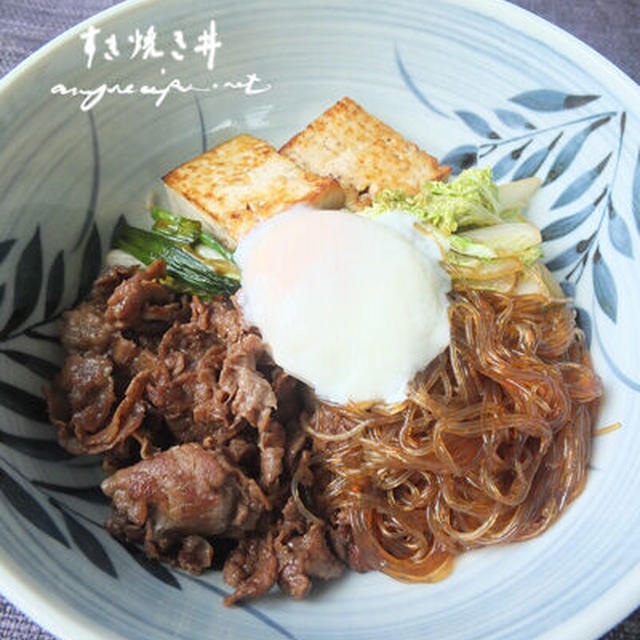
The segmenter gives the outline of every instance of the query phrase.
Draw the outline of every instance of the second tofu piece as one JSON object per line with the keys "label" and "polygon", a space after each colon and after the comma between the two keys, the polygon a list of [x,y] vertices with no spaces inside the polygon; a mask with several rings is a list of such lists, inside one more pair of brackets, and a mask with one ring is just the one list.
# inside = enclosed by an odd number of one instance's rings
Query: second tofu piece
{"label": "second tofu piece", "polygon": [[322,175],[336,178],[347,194],[347,204],[350,208],[357,209],[370,205],[373,197],[381,190],[387,188],[401,189],[409,193],[416,193],[426,181],[441,180],[449,176],[450,167],[439,165],[435,158],[404,138],[394,130],[367,112],[350,98],[345,97],[325,112],[283,146],[280,152],[307,170]]}
{"label": "second tofu piece", "polygon": [[230,249],[234,249],[239,239],[261,220],[267,219],[297,203],[303,202],[319,208],[340,208],[344,203],[344,192],[335,180],[329,177],[321,177],[301,168],[266,142],[249,135],[240,135],[175,168],[163,178],[172,210],[184,216],[200,220],[222,242]]}

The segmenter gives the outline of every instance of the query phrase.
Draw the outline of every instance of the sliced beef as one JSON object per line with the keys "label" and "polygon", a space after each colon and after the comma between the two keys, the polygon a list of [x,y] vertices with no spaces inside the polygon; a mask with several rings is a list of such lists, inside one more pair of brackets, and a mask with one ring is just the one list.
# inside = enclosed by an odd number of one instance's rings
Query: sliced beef
{"label": "sliced beef", "polygon": [[235,588],[234,594],[225,599],[225,604],[229,605],[241,600],[257,597],[266,593],[277,583],[283,591],[297,599],[301,599],[307,595],[312,585],[312,578],[330,579],[339,578],[345,567],[333,554],[327,544],[325,525],[321,522],[310,524],[299,512],[292,498],[289,498],[278,521],[266,536],[244,538],[235,550],[231,553],[224,566],[223,576],[226,582]]}
{"label": "sliced beef", "polygon": [[331,525],[329,528],[329,535],[332,548],[336,555],[352,570],[362,573],[373,569],[367,562],[358,546],[354,542],[353,532],[348,514],[342,510],[337,510],[332,514]]}
{"label": "sliced beef", "polygon": [[334,579],[344,567],[332,551],[332,546],[349,565],[355,553],[347,525],[336,523],[332,527],[299,512],[291,496],[292,479],[311,489],[315,480],[309,464],[309,442],[300,421],[308,391],[304,385],[287,374],[273,362],[266,344],[255,329],[247,326],[234,299],[219,297],[207,302],[173,292],[163,284],[165,267],[159,260],[145,270],[113,268],[97,280],[88,300],[64,315],[62,340],[67,356],[62,370],[47,391],[49,411],[61,445],[74,454],[104,453],[103,468],[109,475],[101,487],[113,501],[108,527],[112,534],[128,542],[141,544],[148,556],[195,573],[224,564],[224,579],[236,589],[225,603],[257,597],[276,585],[297,599],[308,593],[313,578]]}
{"label": "sliced beef", "polygon": [[183,442],[208,440],[222,445],[238,434],[248,424],[256,428],[266,425],[277,405],[275,395],[269,383],[257,369],[258,360],[267,353],[265,345],[256,334],[244,331],[240,314],[228,300],[218,299],[207,306],[195,298],[192,304],[191,320],[187,323],[176,324],[165,333],[158,348],[158,356],[149,391],[149,397],[154,406],[163,412],[169,427],[178,441]]}
{"label": "sliced beef", "polygon": [[274,544],[278,561],[278,583],[281,589],[295,598],[300,599],[306,596],[311,587],[311,578],[333,579],[339,577],[345,566],[334,556],[327,544],[325,523],[321,522],[310,524],[308,520],[300,514],[292,498],[289,499],[282,512],[283,517]]}
{"label": "sliced beef", "polygon": [[223,577],[229,585],[235,587],[235,592],[224,600],[225,605],[231,605],[241,600],[251,599],[265,594],[275,585],[278,575],[278,562],[273,543],[272,534],[270,533],[265,536],[252,536],[243,538],[237,548],[231,553],[224,566]]}
{"label": "sliced beef", "polygon": [[94,302],[88,302],[81,305],[75,309],[64,314],[62,320],[61,338],[64,348],[69,352],[77,352],[103,354],[107,351],[111,341],[113,330],[104,320],[104,309]]}
{"label": "sliced beef", "polygon": [[[312,578],[331,579],[339,577],[345,567],[333,553],[327,542],[327,529],[325,523],[317,518],[314,522],[301,513],[292,497],[287,496],[277,519],[272,525],[267,536],[243,540],[224,565],[224,579],[237,590],[225,602],[230,604],[239,600],[256,597],[266,592],[277,582],[281,590],[297,599],[305,597],[312,586]],[[310,488],[315,480],[309,464],[310,454],[306,450],[300,457],[296,476],[300,485]]]}
{"label": "sliced beef", "polygon": [[69,403],[69,428],[73,431],[80,431],[93,434],[100,430],[108,420],[113,405],[116,400],[112,375],[112,363],[108,357],[101,355],[81,356],[73,353],[66,361],[62,370],[61,381],[62,388],[66,393]]}
{"label": "sliced beef", "polygon": [[[146,270],[140,270],[117,267],[108,271],[95,282],[88,300],[64,315],[61,335],[67,358],[60,373],[45,392],[51,419],[58,430],[58,439],[62,447],[77,455],[102,453],[117,448],[122,450],[131,448],[122,444],[141,426],[147,412],[146,387],[149,377],[149,370],[155,361],[155,355],[137,339],[140,331],[145,332],[152,325],[154,332],[159,327],[158,316],[163,315],[162,331],[166,330],[168,323],[184,316],[184,301],[157,281],[165,274],[163,262],[157,261]],[[121,332],[134,317],[137,324],[136,333],[126,336]],[[166,312],[159,313],[156,307],[162,307]],[[150,308],[151,320],[145,319]],[[128,298],[136,298],[127,304]]]}
{"label": "sliced beef", "polygon": [[106,356],[80,356],[73,353],[67,360],[60,374],[47,394],[50,417],[53,423],[58,429],[58,439],[62,447],[76,455],[101,453],[120,444],[136,431],[144,419],[147,405],[143,397],[148,375],[145,371],[133,378],[127,388],[121,401],[117,405],[114,390],[111,361]]}
{"label": "sliced beef", "polygon": [[176,295],[158,280],[166,276],[165,266],[162,260],[157,260],[146,269],[137,271],[117,285],[108,299],[105,315],[106,322],[116,330],[129,329],[145,325],[154,327],[158,324],[165,327],[173,322],[182,310],[182,305],[176,299]]}
{"label": "sliced beef", "polygon": [[283,460],[285,449],[286,434],[280,423],[273,419],[270,419],[259,432],[259,448],[261,453],[260,460],[260,477],[262,486],[267,490],[274,488],[283,471]]}
{"label": "sliced beef", "polygon": [[303,396],[305,392],[305,388],[303,384],[295,378],[287,374],[281,367],[274,366],[270,373],[270,382],[276,397],[277,410],[279,419],[284,426],[293,421],[298,427],[300,415],[304,407],[304,403]]}
{"label": "sliced beef", "polygon": [[[140,540],[142,530],[145,549],[151,556],[166,558],[175,547],[175,541],[193,535],[204,537],[219,536],[238,538],[255,529],[262,515],[270,506],[259,486],[236,467],[231,464],[222,453],[205,449],[195,442],[177,446],[115,473],[102,482],[102,489],[113,501],[113,513],[107,526],[114,535],[132,540]],[[172,561],[181,562],[178,554]]]}
{"label": "sliced beef", "polygon": [[219,380],[219,391],[224,402],[229,405],[232,413],[243,418],[253,426],[260,429],[265,427],[273,411],[277,406],[276,396],[269,382],[257,369],[257,364],[260,358],[266,355],[266,347],[258,335],[249,333],[242,336],[228,348]]}
{"label": "sliced beef", "polygon": [[163,415],[176,440],[180,442],[200,441],[209,436],[217,436],[217,440],[222,441],[235,435],[233,419],[224,406],[216,403],[214,395],[226,348],[219,341],[215,333],[200,330],[195,321],[183,324],[176,324],[165,333],[159,345],[157,357],[153,367],[151,384],[148,389],[148,395],[151,402]]}

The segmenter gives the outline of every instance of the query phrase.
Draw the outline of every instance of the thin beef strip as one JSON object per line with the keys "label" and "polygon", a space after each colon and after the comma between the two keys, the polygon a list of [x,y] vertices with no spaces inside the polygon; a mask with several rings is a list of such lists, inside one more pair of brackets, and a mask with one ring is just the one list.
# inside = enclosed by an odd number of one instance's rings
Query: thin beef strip
{"label": "thin beef strip", "polygon": [[231,553],[224,566],[223,575],[226,582],[235,588],[234,593],[225,599],[225,604],[230,605],[242,600],[251,599],[265,594],[277,583],[282,591],[298,599],[305,598],[312,586],[311,578],[334,579],[342,574],[344,566],[333,554],[326,541],[326,526],[321,522],[310,524],[299,512],[291,497],[282,511],[282,516],[266,536],[251,536],[243,538],[237,548]]}
{"label": "thin beef strip", "polygon": [[[96,281],[89,299],[74,310],[63,314],[62,342],[68,355],[62,370],[45,393],[52,422],[58,429],[58,439],[62,447],[75,455],[100,453],[119,447],[142,425],[148,406],[144,395],[149,376],[147,369],[154,357],[150,351],[121,333],[129,322],[135,322],[138,331],[151,327],[151,331],[166,330],[168,322],[178,319],[184,315],[182,302],[171,292],[156,281],[165,274],[163,261],[156,261],[144,272],[115,267]],[[135,303],[125,304],[128,298],[135,299]],[[161,302],[164,306],[162,314],[158,310]],[[159,315],[163,317],[162,323],[157,322]]]}
{"label": "thin beef strip", "polygon": [[[271,528],[267,536],[244,538],[225,563],[223,574],[225,581],[235,588],[235,592],[224,601],[228,605],[244,599],[254,598],[264,594],[277,582],[282,591],[298,599],[305,598],[312,586],[311,578],[333,579],[341,576],[344,566],[336,557],[327,543],[327,532],[325,524],[320,520],[312,522],[300,512],[293,498],[289,496],[277,521]],[[309,466],[309,451],[305,451],[300,458],[298,474],[301,485],[311,485],[314,479]]]}
{"label": "thin beef strip", "polygon": [[[213,536],[241,539],[246,533],[254,530],[263,514],[270,509],[270,504],[257,484],[227,460],[222,453],[205,449],[195,442],[177,446],[115,473],[102,482],[103,492],[113,500],[112,513],[107,525],[112,534],[130,541],[144,541],[144,549],[149,556],[169,561],[191,571],[201,571],[209,567],[213,558],[213,551],[205,538]],[[196,550],[204,564],[193,563],[194,555],[187,550]]]}
{"label": "thin beef strip", "polygon": [[372,567],[367,562],[360,549],[355,543],[351,524],[348,513],[343,510],[336,510],[331,516],[331,526],[328,527],[331,547],[335,554],[352,570],[362,573],[372,570]]}
{"label": "thin beef strip", "polygon": [[278,584],[282,590],[297,599],[305,598],[311,587],[311,578],[333,579],[339,577],[345,567],[332,553],[326,541],[326,525],[322,522],[309,523],[307,519],[301,515],[292,498],[289,499],[283,510],[283,519],[274,542],[279,567]]}
{"label": "thin beef strip", "polygon": [[188,323],[176,324],[166,332],[158,348],[158,356],[148,393],[152,404],[162,412],[170,429],[178,442],[201,441],[206,439],[211,444],[220,445],[237,435],[248,424],[257,429],[266,428],[272,413],[276,407],[276,397],[269,383],[257,369],[258,360],[267,353],[265,345],[256,334],[243,330],[241,316],[228,300],[218,298],[208,305],[195,298],[193,302],[191,319]]}
{"label": "thin beef strip", "polygon": [[158,281],[166,275],[164,262],[157,260],[146,269],[137,271],[130,277],[123,280],[114,290],[108,300],[105,315],[106,322],[116,330],[129,329],[143,326],[152,323],[155,328],[155,323],[160,323],[161,328],[166,328],[166,324],[172,322],[182,310],[182,306],[172,291]]}
{"label": "thin beef strip", "polygon": [[224,604],[229,606],[239,601],[255,598],[265,594],[275,585],[278,575],[278,562],[273,543],[273,536],[270,532],[263,536],[254,535],[243,538],[236,549],[232,552],[224,564],[223,575],[225,582],[236,589],[234,593],[224,599]]}

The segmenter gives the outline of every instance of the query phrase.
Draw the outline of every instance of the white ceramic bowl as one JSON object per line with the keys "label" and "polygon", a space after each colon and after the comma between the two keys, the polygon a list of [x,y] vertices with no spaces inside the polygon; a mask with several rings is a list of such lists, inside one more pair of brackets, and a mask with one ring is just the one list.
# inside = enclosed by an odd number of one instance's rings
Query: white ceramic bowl
{"label": "white ceramic bowl", "polygon": [[[442,640],[551,638],[584,640],[597,637],[640,602],[640,445],[638,397],[640,390],[639,286],[640,226],[640,93],[636,85],[588,47],[532,15],[498,0],[296,2],[177,0],[127,2],[66,33],[29,59],[0,82],[0,258],[1,262],[0,315],[0,575],[3,592],[61,638],[197,639],[202,638],[435,638]],[[345,94],[453,166],[490,163],[501,180],[535,173],[548,181],[533,201],[532,216],[544,228],[546,260],[574,298],[607,394],[598,426],[620,421],[623,429],[598,439],[587,489],[549,533],[531,542],[464,555],[451,578],[436,585],[407,586],[379,574],[352,575],[316,590],[311,598],[299,603],[274,594],[243,607],[225,609],[220,601],[227,588],[217,572],[198,579],[146,561],[139,551],[116,542],[101,528],[107,509],[96,487],[101,475],[97,459],[71,460],[56,447],[40,391],[61,356],[54,341],[56,315],[84,294],[96,274],[118,216],[137,217],[158,177],[180,162],[239,132],[251,132],[278,145]],[[80,110],[81,97],[50,93],[55,85],[85,89],[116,84],[140,93],[142,84],[164,87],[173,78],[211,91],[172,91],[159,107],[151,95],[106,95],[87,111]],[[214,18],[221,47],[216,49],[213,71],[194,45]],[[134,52],[127,36],[155,27],[161,58]],[[90,70],[81,37],[91,24],[100,30]],[[257,74],[252,94],[224,83],[247,82],[247,74]],[[120,55],[109,61],[106,37],[116,35]],[[177,28],[184,33],[186,50],[172,34]]]}

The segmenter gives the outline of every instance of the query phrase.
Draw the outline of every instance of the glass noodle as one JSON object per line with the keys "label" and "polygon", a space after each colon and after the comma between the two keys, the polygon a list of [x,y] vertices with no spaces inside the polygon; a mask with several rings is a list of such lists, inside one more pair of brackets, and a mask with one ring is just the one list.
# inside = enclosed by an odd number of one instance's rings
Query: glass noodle
{"label": "glass noodle", "polygon": [[582,332],[575,325],[574,314],[565,303],[537,295],[516,296],[461,288],[453,292],[450,310],[451,346],[413,380],[407,400],[394,406],[366,405],[335,406],[322,402],[306,420],[305,429],[313,436],[318,484],[313,495],[313,511],[334,521],[339,512],[346,516],[365,561],[372,567],[407,581],[437,581],[449,575],[456,554],[474,547],[529,539],[547,529],[583,488],[591,449],[594,416],[602,386],[593,370]]}

